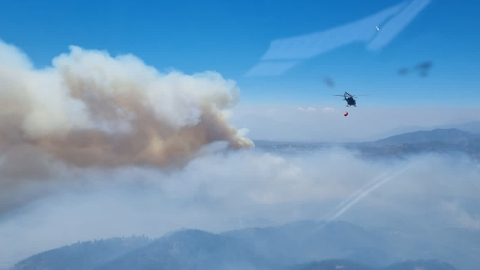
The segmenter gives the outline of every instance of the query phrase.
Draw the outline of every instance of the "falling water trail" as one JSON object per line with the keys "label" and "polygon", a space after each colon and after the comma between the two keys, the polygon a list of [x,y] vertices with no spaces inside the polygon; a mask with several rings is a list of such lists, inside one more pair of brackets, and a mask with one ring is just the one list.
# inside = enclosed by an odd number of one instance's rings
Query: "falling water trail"
{"label": "falling water trail", "polygon": [[362,187],[358,189],[352,194],[347,198],[344,200],[333,209],[325,216],[324,220],[328,220],[329,218],[330,217],[334,215],[340,210],[352,201],[359,196],[367,189],[371,186],[375,184],[385,176],[389,173],[387,172],[383,172],[367,183]]}
{"label": "falling water trail", "polygon": [[364,198],[371,192],[375,190],[380,187],[387,182],[393,179],[404,172],[409,167],[403,167],[405,168],[399,170],[392,175],[389,176],[379,181],[375,184],[366,190],[364,191],[349,203],[340,209],[337,213],[327,220],[327,222],[333,221],[334,220],[340,216],[353,206],[359,202]]}
{"label": "falling water trail", "polygon": [[[407,166],[402,169],[398,170],[392,174],[385,172],[382,173],[369,182],[360,189],[343,201],[329,213],[336,212],[329,218],[325,218],[323,223],[315,230],[317,231],[323,229],[327,224],[339,217],[349,209],[359,202],[364,198],[371,192],[375,190],[387,182],[391,180],[406,171],[409,167]],[[382,177],[387,176],[386,179]]]}

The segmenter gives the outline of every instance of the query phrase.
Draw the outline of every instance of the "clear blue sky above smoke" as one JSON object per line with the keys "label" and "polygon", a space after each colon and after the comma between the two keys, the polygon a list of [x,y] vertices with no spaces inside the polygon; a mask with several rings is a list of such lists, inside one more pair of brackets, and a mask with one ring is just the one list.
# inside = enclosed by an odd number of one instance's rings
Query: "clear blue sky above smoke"
{"label": "clear blue sky above smoke", "polygon": [[[362,99],[362,104],[373,105],[383,103],[403,105],[473,105],[480,100],[478,71],[480,67],[480,35],[475,34],[480,25],[478,16],[480,5],[477,1],[403,1],[396,0],[374,1],[341,0],[333,1],[275,1],[271,0],[251,1],[134,1],[127,0],[103,1],[84,0],[80,1],[17,1],[5,0],[0,2],[0,38],[24,50],[38,68],[50,65],[52,58],[68,50],[69,44],[91,49],[106,50],[112,54],[131,53],[160,70],[174,68],[189,73],[211,70],[218,71],[227,78],[236,80],[242,92],[242,102],[275,103],[330,102],[335,105],[341,102],[330,95],[345,92],[373,94],[368,98]],[[411,5],[419,11],[405,27],[381,48],[369,49],[370,36],[392,29],[382,29],[376,34],[375,23],[352,26],[340,33],[341,37],[327,37],[309,47],[332,46],[332,50],[299,59],[290,59],[266,68],[271,73],[295,62],[294,66],[282,73],[271,76],[248,76],[267,51],[274,40],[322,32],[356,22],[398,5],[399,9],[382,23],[401,24],[402,18],[393,19]],[[399,76],[397,72],[400,67],[410,67],[428,59],[434,62],[430,77]],[[367,36],[366,41],[345,42],[341,47],[334,43],[346,36]],[[337,85],[332,89],[327,87],[322,80],[329,75]],[[297,44],[289,50],[304,52],[309,49]]]}

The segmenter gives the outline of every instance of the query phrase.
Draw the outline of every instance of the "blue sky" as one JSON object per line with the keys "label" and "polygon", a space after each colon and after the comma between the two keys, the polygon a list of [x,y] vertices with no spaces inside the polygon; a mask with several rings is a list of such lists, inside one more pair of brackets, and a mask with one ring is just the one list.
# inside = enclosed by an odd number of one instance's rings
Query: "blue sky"
{"label": "blue sky", "polygon": [[[187,73],[216,70],[227,78],[236,80],[242,92],[242,103],[285,103],[306,104],[343,102],[330,95],[346,92],[373,95],[360,101],[367,106],[379,105],[460,106],[476,106],[480,100],[480,77],[477,72],[480,68],[480,35],[475,34],[480,27],[480,3],[476,1],[447,1],[433,0],[390,42],[380,50],[368,51],[365,43],[351,43],[328,52],[305,60],[282,74],[275,76],[246,77],[245,75],[267,51],[273,40],[320,32],[357,21],[403,2],[398,0],[367,1],[349,0],[323,1],[177,1],[94,1],[90,0],[70,1],[2,0],[0,6],[0,39],[17,46],[28,54],[37,67],[49,66],[53,57],[68,51],[69,44],[91,49],[107,50],[112,54],[132,53],[159,70],[164,70],[172,67]],[[429,77],[423,78],[414,75],[399,76],[396,71],[402,67],[408,67],[427,60],[433,61],[433,67]],[[336,83],[335,89],[328,88],[323,82],[324,76],[330,76]]]}

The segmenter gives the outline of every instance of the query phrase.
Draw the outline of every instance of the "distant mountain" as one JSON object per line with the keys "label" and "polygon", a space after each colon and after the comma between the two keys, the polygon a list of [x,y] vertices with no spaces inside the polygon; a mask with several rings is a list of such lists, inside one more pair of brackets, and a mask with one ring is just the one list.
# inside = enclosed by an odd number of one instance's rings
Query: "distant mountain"
{"label": "distant mountain", "polygon": [[[315,262],[310,263],[290,269],[293,270],[380,270],[373,267],[364,265],[350,260],[332,259],[334,260],[326,260]],[[410,270],[412,269],[407,269]]]}
{"label": "distant mountain", "polygon": [[344,144],[346,148],[359,151],[362,157],[404,157],[424,153],[445,153],[452,154],[461,153],[466,154],[476,159],[480,159],[480,135],[467,132],[456,129],[437,129],[430,131],[419,131],[401,134],[372,142],[356,143]]}
{"label": "distant mountain", "polygon": [[[256,149],[260,149],[264,151],[269,152],[285,155],[289,155],[293,154],[295,155],[312,153],[322,149],[326,149],[336,144],[328,143],[317,143],[295,142],[281,142],[258,140],[260,141],[254,141],[255,147]],[[341,145],[340,143],[336,145]]]}
{"label": "distant mountain", "polygon": [[356,150],[363,157],[378,157],[382,158],[397,157],[403,157],[423,153],[447,153],[451,154],[458,153],[463,153],[475,158],[480,159],[480,134],[475,134],[452,128],[448,129],[437,129],[429,131],[418,131],[401,134],[370,142],[332,143],[316,143],[294,142],[277,142],[261,141],[255,142],[257,149],[282,155],[301,155],[326,150],[333,147],[344,147],[351,150]]}
{"label": "distant mountain", "polygon": [[448,262],[463,270],[477,270],[480,263],[480,231],[472,231],[461,229],[452,229],[443,231],[417,232],[416,233],[393,228],[377,229],[367,229],[345,222],[336,221],[328,223],[324,222],[302,221],[279,226],[260,228],[253,228],[228,232],[226,234],[242,241],[251,246],[255,252],[270,260],[275,260],[284,265],[289,263],[300,264],[305,262],[329,259],[334,258],[347,260],[373,267],[381,267],[394,262],[408,259],[437,258]]}
{"label": "distant mountain", "polygon": [[[155,240],[141,239],[124,241],[120,238],[76,244],[41,253],[26,259],[17,264],[14,269],[28,270],[33,269],[51,270],[62,269],[103,270],[148,270],[152,269],[173,270],[198,270],[202,269],[217,270],[314,270],[327,269],[390,270],[413,270],[417,269],[454,270],[453,264],[463,270],[477,270],[480,263],[480,250],[478,246],[480,239],[480,231],[471,231],[456,229],[432,233],[419,232],[415,233],[386,228],[382,229],[367,229],[345,222],[325,222],[303,221],[276,226],[244,229],[215,234],[197,230],[184,230],[172,233]],[[422,261],[421,258],[433,258],[448,262],[432,261]],[[415,261],[404,261],[410,259]]]}
{"label": "distant mountain", "polygon": [[421,131],[431,131],[437,129],[456,129],[474,134],[480,134],[480,121],[470,121],[468,122],[449,124],[439,125],[427,127],[428,126],[403,126],[392,129],[375,135],[371,137],[375,140],[382,138],[389,137],[401,134],[414,132]]}
{"label": "distant mountain", "polygon": [[450,264],[434,260],[414,260],[397,263],[384,267],[375,268],[375,267],[368,266],[349,260],[340,260],[326,260],[318,262],[314,262],[297,268],[294,270],[339,270],[343,269],[348,270],[458,270]]}
{"label": "distant mountain", "polygon": [[413,261],[408,261],[397,263],[394,264],[383,268],[380,270],[456,270],[456,268],[449,264],[444,262],[442,262],[435,260],[414,260],[416,261],[411,260]]}
{"label": "distant mountain", "polygon": [[[414,126],[401,126],[396,128],[379,133],[368,137],[361,141],[371,141],[378,140],[389,137],[401,134],[420,131],[430,131],[437,128],[433,127],[430,127]],[[436,127],[439,128],[443,128],[441,127]]]}
{"label": "distant mountain", "polygon": [[451,128],[453,129],[437,129],[430,131],[419,131],[407,133],[402,134],[375,141],[374,143],[377,145],[385,145],[408,144],[431,143],[436,142],[452,144],[463,144],[471,142],[480,142],[480,135],[467,132]]}
{"label": "distant mountain", "polygon": [[112,261],[95,269],[102,270],[160,269],[165,270],[201,270],[206,269],[213,270],[246,269],[270,269],[272,264],[260,257],[253,252],[250,247],[231,237],[224,235],[219,235],[196,230],[184,230],[159,239],[149,245],[132,252],[122,257]]}
{"label": "distant mountain", "polygon": [[132,251],[149,244],[151,240],[144,237],[132,237],[130,238],[114,238],[106,240],[98,240],[79,243],[47,251],[30,257],[17,263],[12,270],[83,270],[92,269],[107,262],[122,256]]}
{"label": "distant mountain", "polygon": [[453,124],[445,125],[437,127],[438,128],[452,128],[467,132],[475,134],[480,134],[480,121],[471,121],[469,122],[457,124]]}
{"label": "distant mountain", "polygon": [[387,245],[380,237],[362,228],[346,222],[333,222],[329,223],[321,222],[306,221],[302,222],[297,222],[275,227],[257,228],[228,232],[227,235],[231,236],[251,246],[257,254],[259,254],[266,258],[278,260],[281,264],[294,263],[299,263],[321,259],[338,258],[347,258],[363,262],[367,262],[372,265],[379,265],[386,264],[393,260],[382,249]]}

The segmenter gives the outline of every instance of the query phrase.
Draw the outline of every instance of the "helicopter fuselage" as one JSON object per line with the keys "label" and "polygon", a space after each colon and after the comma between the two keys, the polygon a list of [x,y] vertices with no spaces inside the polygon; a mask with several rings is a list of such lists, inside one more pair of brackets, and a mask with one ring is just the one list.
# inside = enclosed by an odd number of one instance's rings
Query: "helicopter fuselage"
{"label": "helicopter fuselage", "polygon": [[342,95],[333,95],[336,96],[343,96],[344,99],[347,103],[346,107],[352,106],[356,107],[356,100],[353,98],[357,96],[354,96],[346,92]]}
{"label": "helicopter fuselage", "polygon": [[349,106],[352,106],[356,107],[356,102],[354,98],[353,97],[349,97],[347,98],[346,96],[345,100],[346,100],[348,105],[347,104],[347,108]]}

